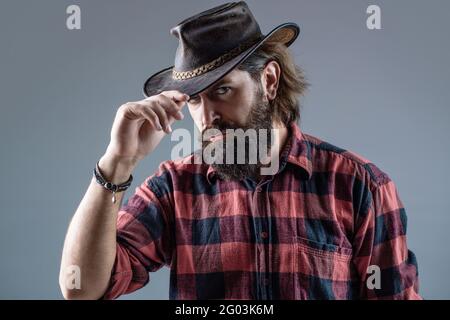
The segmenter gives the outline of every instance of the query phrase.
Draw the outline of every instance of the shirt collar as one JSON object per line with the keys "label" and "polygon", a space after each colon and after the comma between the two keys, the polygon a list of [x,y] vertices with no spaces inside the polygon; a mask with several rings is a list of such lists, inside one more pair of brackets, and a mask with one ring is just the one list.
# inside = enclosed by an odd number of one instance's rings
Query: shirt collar
{"label": "shirt collar", "polygon": [[[286,163],[290,163],[295,165],[301,168],[307,176],[307,179],[311,179],[312,171],[311,150],[309,142],[306,140],[304,135],[300,129],[296,122],[291,122],[288,128],[288,138],[286,143],[281,153],[280,160],[280,169],[278,173],[285,168]],[[212,183],[214,179],[218,177],[217,172],[211,165],[209,165],[206,173],[208,182]]]}
{"label": "shirt collar", "polygon": [[289,152],[287,152],[287,162],[298,166],[304,170],[307,175],[307,178],[310,179],[312,174],[313,167],[312,162],[311,151],[311,147],[310,143],[305,136],[299,127],[295,122],[291,122],[289,126],[290,130],[290,141]]}

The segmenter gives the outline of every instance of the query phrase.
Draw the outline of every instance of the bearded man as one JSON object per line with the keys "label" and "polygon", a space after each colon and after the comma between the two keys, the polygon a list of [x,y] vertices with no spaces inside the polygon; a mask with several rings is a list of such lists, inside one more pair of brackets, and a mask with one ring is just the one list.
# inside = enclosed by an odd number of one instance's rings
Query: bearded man
{"label": "bearded man", "polygon": [[[146,99],[123,104],[118,110],[112,128],[110,143],[95,168],[91,183],[70,224],[63,252],[60,281],[62,291],[66,299],[113,299],[141,288],[149,282],[149,273],[166,266],[170,267],[170,299],[419,299],[416,258],[406,245],[406,213],[394,184],[389,176],[368,160],[302,132],[297,124],[300,116],[299,101],[308,85],[301,69],[296,66],[288,48],[298,36],[300,29],[295,23],[283,23],[264,35],[246,3],[241,1],[222,5],[200,13],[181,22],[170,30],[179,42],[174,65],[149,77],[143,86]],[[185,104],[201,135],[202,149],[182,159],[163,161],[156,172],[137,187],[134,194],[122,205],[123,192],[131,183],[133,170],[141,160],[156,150],[161,139],[172,131],[171,124],[183,118],[181,111]],[[68,266],[79,266],[82,274],[80,290],[65,287]],[[209,163],[194,161],[198,154],[211,149]],[[244,144],[241,138],[236,132],[244,133]]]}

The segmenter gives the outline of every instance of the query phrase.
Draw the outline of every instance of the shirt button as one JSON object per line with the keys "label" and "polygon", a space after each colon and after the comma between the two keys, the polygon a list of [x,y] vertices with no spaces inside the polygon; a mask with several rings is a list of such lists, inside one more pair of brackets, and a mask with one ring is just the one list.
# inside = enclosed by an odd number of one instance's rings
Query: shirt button
{"label": "shirt button", "polygon": [[262,239],[266,239],[268,237],[268,233],[266,231],[262,231],[261,234],[260,233]]}

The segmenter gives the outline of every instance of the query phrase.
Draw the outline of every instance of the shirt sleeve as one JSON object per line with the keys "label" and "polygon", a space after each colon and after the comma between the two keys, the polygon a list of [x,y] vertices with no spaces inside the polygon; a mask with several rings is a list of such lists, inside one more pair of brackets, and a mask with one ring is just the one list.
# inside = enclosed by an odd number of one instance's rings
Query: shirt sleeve
{"label": "shirt sleeve", "polygon": [[362,205],[361,208],[367,208],[360,211],[356,220],[354,244],[354,261],[360,281],[358,287],[360,299],[422,299],[418,292],[418,269],[416,257],[412,251],[408,250],[406,237],[407,221],[406,211],[400,199],[394,182],[385,176],[379,184],[367,190],[362,198],[366,205]]}
{"label": "shirt sleeve", "polygon": [[108,288],[104,294],[102,299],[115,299],[121,295],[130,293],[146,285],[149,281],[149,272],[156,271],[165,265],[171,265],[173,242],[173,222],[171,218],[172,209],[168,195],[160,190],[168,189],[159,173],[148,178],[139,186],[135,189],[135,193],[123,204],[118,213],[117,230],[116,256]]}

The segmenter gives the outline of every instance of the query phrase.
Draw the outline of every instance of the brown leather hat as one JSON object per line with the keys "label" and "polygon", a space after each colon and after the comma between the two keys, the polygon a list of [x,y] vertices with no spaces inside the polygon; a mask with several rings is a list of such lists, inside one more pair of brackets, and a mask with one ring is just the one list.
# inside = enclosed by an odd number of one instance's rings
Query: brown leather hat
{"label": "brown leather hat", "polygon": [[301,29],[294,23],[283,23],[265,35],[262,34],[259,25],[245,2],[241,1],[224,4],[202,12],[184,20],[169,31],[177,37],[179,42],[175,58],[175,64],[156,73],[148,78],[144,85],[144,95],[148,97],[166,90],[178,90],[190,96],[195,95],[204,90],[222,78],[247,58],[268,39],[279,41],[288,46],[296,39]]}

